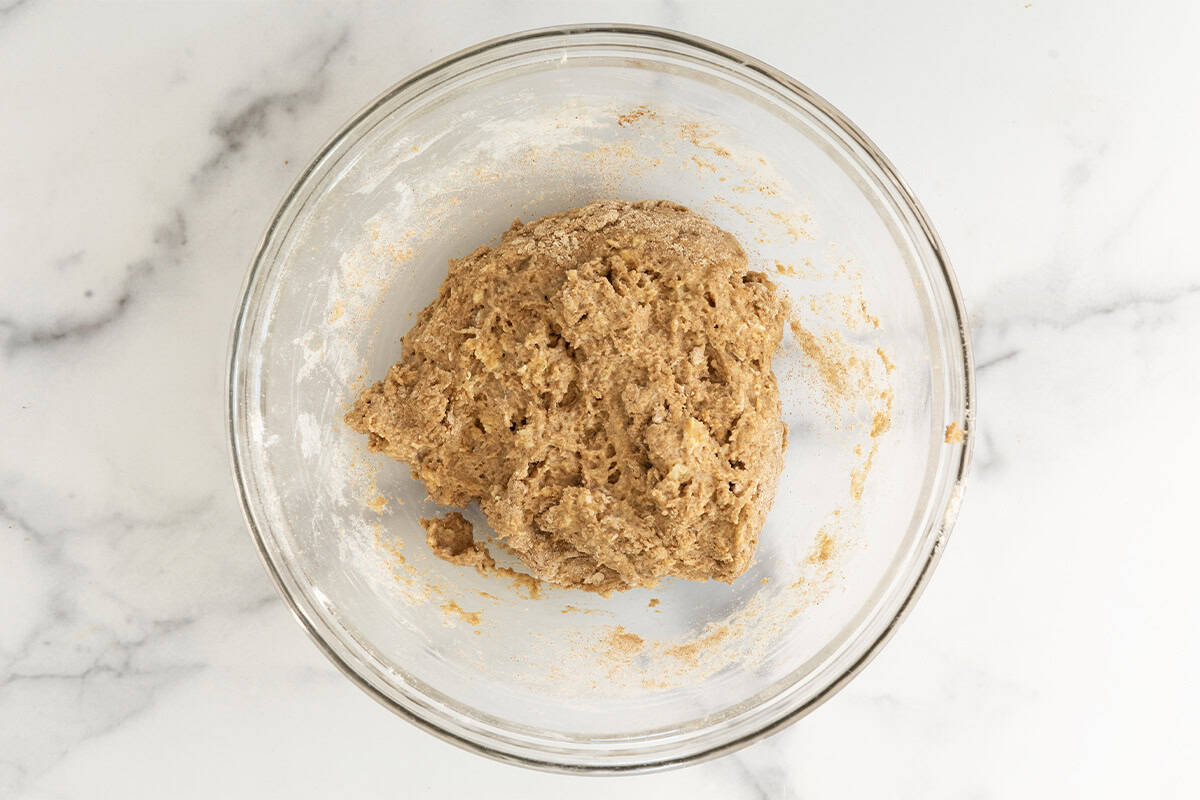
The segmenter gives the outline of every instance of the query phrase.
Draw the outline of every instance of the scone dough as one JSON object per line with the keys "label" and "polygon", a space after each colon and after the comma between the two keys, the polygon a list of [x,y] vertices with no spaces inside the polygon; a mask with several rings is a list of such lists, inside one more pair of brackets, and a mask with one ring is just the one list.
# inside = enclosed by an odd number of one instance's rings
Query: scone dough
{"label": "scone dough", "polygon": [[[402,340],[402,357],[383,380],[365,391],[345,418],[350,428],[369,435],[369,447],[406,463],[437,503],[460,508],[476,500],[501,541],[542,581],[603,592],[653,584],[665,576],[732,581],[747,569],[776,490],[786,439],[772,357],[780,343],[788,307],[765,274],[747,270],[747,257],[734,237],[681,206],[662,201],[601,202],[511,227],[493,249],[485,246],[452,263],[437,296]],[[450,549],[461,557],[469,549],[459,532]]]}
{"label": "scone dough", "polygon": [[486,574],[487,570],[496,566],[495,562],[485,544],[474,541],[473,526],[459,512],[452,512],[441,516],[428,519],[421,519],[420,523],[426,531],[426,542],[437,556],[451,563],[463,566],[473,566],[479,571]]}

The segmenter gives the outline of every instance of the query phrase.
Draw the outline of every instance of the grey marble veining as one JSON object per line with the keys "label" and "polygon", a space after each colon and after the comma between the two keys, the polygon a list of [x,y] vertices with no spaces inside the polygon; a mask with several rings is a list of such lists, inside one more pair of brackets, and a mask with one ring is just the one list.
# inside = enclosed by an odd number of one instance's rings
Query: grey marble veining
{"label": "grey marble veining", "polygon": [[[1186,762],[1197,747],[1199,646],[1193,618],[1195,401],[1200,394],[1200,258],[1191,242],[1200,169],[1192,138],[1200,122],[1200,8],[1183,0],[1137,9],[1113,2],[911,3],[517,3],[61,5],[47,0],[0,3],[0,556],[0,796],[24,798],[274,796],[522,796],[807,797],[1195,796],[1200,786]],[[684,771],[634,778],[584,780],[526,772],[467,755],[393,718],[350,685],[309,643],[276,597],[244,528],[226,466],[222,389],[227,336],[245,268],[273,208],[319,146],[361,106],[408,72],[466,45],[517,29],[588,20],[628,20],[679,28],[747,51],[810,84],[857,121],[894,161],[929,211],[956,265],[972,321],[980,390],[974,471],[955,533],[934,581],[894,640],[853,684],[795,727],[735,755]]]}

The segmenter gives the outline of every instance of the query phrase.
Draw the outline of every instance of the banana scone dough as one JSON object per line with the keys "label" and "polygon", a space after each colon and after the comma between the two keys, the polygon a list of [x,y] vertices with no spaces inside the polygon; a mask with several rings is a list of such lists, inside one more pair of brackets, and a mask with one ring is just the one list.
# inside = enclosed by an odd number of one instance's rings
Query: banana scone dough
{"label": "banana scone dough", "polygon": [[457,512],[452,512],[443,516],[419,520],[426,533],[426,542],[436,555],[451,563],[464,566],[473,566],[479,571],[486,574],[487,570],[497,565],[484,544],[474,541],[472,524]]}
{"label": "banana scone dough", "polygon": [[[665,201],[600,202],[511,227],[494,249],[485,246],[454,262],[435,299],[402,340],[402,360],[359,398],[344,420],[369,438],[369,447],[408,464],[435,502],[459,508],[477,500],[500,541],[526,564],[535,577],[558,585],[604,592],[654,584],[664,576],[732,581],[747,569],[775,493],[786,439],[772,358],[780,342],[788,307],[765,274],[747,270],[747,257],[734,237],[683,207]],[[460,556],[470,549],[458,525],[449,549]],[[430,528],[430,545],[443,539]]]}

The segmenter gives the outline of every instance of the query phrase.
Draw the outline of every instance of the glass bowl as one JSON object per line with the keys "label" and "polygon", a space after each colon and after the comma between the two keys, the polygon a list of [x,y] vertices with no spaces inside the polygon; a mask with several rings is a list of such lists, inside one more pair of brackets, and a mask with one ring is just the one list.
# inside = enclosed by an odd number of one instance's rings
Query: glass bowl
{"label": "glass bowl", "polygon": [[[673,31],[606,24],[538,30],[490,41],[433,64],[391,88],[350,121],[307,167],[275,213],[249,271],[232,338],[228,412],[234,473],[251,533],[280,592],[313,640],[346,675],[387,708],[448,741],[501,760],[558,771],[639,771],[686,764],[739,748],[801,717],[846,683],[886,641],[930,575],[956,513],[969,454],[972,399],[971,363],[962,304],[945,254],[918,203],[877,148],[830,104],[794,80],[741,53]],[[364,439],[341,423],[346,407],[400,355],[399,340],[445,278],[447,261],[494,239],[518,217],[526,220],[605,198],[671,200],[689,206],[739,237],[755,268],[769,273],[791,301],[793,320],[774,363],[790,435],[784,472],[751,569],[734,583],[672,581],[607,597],[541,586],[514,573],[486,575],[436,559],[417,520],[440,513],[404,466],[367,451]],[[469,509],[478,537],[490,531],[476,508]],[[504,566],[521,565],[493,546]]]}

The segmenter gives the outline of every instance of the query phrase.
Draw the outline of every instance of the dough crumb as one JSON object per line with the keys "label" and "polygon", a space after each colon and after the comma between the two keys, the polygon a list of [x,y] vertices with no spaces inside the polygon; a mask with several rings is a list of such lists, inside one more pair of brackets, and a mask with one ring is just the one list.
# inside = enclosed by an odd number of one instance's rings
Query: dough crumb
{"label": "dough crumb", "polygon": [[953,422],[946,427],[944,439],[945,443],[962,443],[965,439],[965,430],[959,426],[958,422]]}
{"label": "dough crumb", "polygon": [[613,627],[605,640],[605,645],[612,654],[632,655],[641,651],[645,644],[644,640],[640,635],[630,632],[622,626]]}
{"label": "dough crumb", "polygon": [[[360,397],[344,419],[351,428],[367,435],[369,447],[406,463],[436,503],[461,507],[477,500],[499,540],[528,566],[535,579],[601,593],[654,585],[665,576],[731,582],[747,570],[776,491],[786,434],[772,360],[781,340],[789,308],[766,274],[749,270],[746,254],[733,236],[681,206],[663,200],[636,203],[601,202],[511,227],[495,248],[484,246],[453,262],[437,296],[402,340],[402,359]],[[485,570],[495,565],[485,548],[472,542],[468,523],[451,515],[429,530],[428,542],[441,557]]]}
{"label": "dough crumb", "polygon": [[729,625],[709,625],[703,635],[685,644],[672,647],[666,650],[666,654],[690,666],[697,666],[704,656],[713,652],[717,646],[734,632]]}
{"label": "dough crumb", "polygon": [[658,116],[652,109],[645,105],[639,105],[630,111],[617,116],[618,126],[625,127],[631,125],[644,117],[652,119]]}
{"label": "dough crumb", "polygon": [[455,601],[451,600],[439,607],[447,615],[454,614],[472,626],[478,626],[481,622],[481,612],[468,612],[462,609]]}
{"label": "dough crumb", "polygon": [[816,542],[808,557],[808,562],[812,564],[823,564],[828,562],[834,557],[836,550],[836,543],[833,537],[829,533],[821,529],[818,533]]}
{"label": "dough crumb", "polygon": [[457,512],[452,512],[442,516],[429,519],[421,519],[420,523],[426,531],[426,542],[437,556],[453,564],[464,566],[473,566],[482,574],[486,574],[489,568],[496,568],[496,563],[484,543],[474,541],[472,524]]}
{"label": "dough crumb", "polygon": [[540,598],[541,588],[540,582],[532,576],[506,567],[495,567],[497,573],[512,578],[510,585],[517,592],[524,592],[526,599],[534,600]]}

